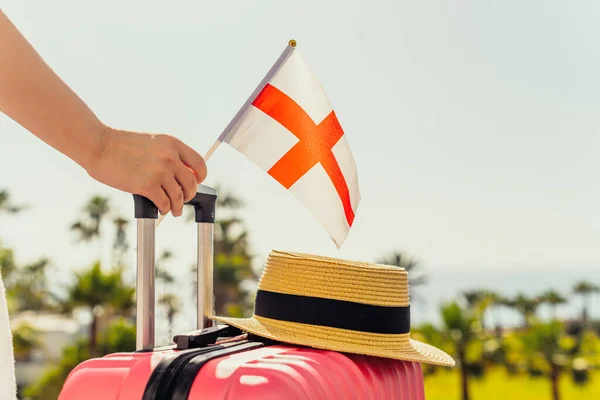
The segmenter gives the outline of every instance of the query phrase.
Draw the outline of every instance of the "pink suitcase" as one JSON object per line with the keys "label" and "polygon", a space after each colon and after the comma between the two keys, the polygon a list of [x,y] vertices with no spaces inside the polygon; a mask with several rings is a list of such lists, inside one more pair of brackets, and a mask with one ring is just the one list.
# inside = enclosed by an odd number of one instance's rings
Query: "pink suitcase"
{"label": "pink suitcase", "polygon": [[425,400],[422,371],[419,363],[340,353],[272,342],[262,338],[244,334],[235,328],[224,325],[213,326],[207,316],[212,315],[212,298],[213,228],[215,213],[216,192],[212,189],[201,184],[198,193],[188,204],[194,206],[198,228],[198,304],[197,331],[175,336],[173,346],[154,347],[154,239],[157,211],[153,204],[143,197],[134,196],[138,232],[137,257],[137,349],[134,353],[119,353],[83,362],[71,372],[63,387],[58,400],[143,400],[258,399],[315,400],[326,399]]}

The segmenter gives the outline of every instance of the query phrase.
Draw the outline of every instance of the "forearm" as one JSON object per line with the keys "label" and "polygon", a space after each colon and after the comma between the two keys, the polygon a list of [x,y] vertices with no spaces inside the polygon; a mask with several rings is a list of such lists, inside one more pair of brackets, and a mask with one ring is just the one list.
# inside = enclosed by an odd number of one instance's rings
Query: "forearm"
{"label": "forearm", "polygon": [[0,110],[35,135],[82,166],[87,169],[102,149],[104,127],[101,122],[78,96],[61,80],[41,58],[0,9]]}

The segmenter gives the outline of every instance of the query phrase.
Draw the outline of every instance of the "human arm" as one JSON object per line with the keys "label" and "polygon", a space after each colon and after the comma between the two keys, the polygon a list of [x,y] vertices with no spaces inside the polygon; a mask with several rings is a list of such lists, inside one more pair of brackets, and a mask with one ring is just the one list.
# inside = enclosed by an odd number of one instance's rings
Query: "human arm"
{"label": "human arm", "polygon": [[206,178],[206,166],[201,156],[179,140],[169,135],[134,132],[115,129],[104,124],[89,108],[44,61],[0,9],[0,110],[36,136],[74,161],[86,170],[92,178],[117,189],[147,197],[155,203],[163,215],[170,211],[176,216],[181,215],[183,204],[195,195],[196,185]]}

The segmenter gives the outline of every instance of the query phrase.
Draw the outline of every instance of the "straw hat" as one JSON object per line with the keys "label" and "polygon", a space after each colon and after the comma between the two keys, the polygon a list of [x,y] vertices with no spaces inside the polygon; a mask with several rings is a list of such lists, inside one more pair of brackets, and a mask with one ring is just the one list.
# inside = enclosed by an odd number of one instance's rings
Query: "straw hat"
{"label": "straw hat", "polygon": [[253,318],[211,317],[213,319],[258,336],[282,342],[341,352],[361,354],[445,366],[454,366],[455,362],[448,354],[434,347],[410,338],[410,319],[408,278],[406,270],[391,266],[349,261],[299,253],[274,251],[269,255],[258,286]]}

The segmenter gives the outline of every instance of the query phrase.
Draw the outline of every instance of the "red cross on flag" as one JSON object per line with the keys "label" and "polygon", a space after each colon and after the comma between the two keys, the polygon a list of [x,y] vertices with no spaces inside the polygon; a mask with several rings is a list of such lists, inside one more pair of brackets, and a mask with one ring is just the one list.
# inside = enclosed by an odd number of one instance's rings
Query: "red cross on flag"
{"label": "red cross on flag", "polygon": [[254,162],[293,194],[304,204],[326,229],[338,248],[343,244],[353,223],[360,200],[360,195],[356,165],[347,139],[327,96],[296,48],[293,40],[292,40],[248,100],[219,137],[219,142],[227,143]]}

